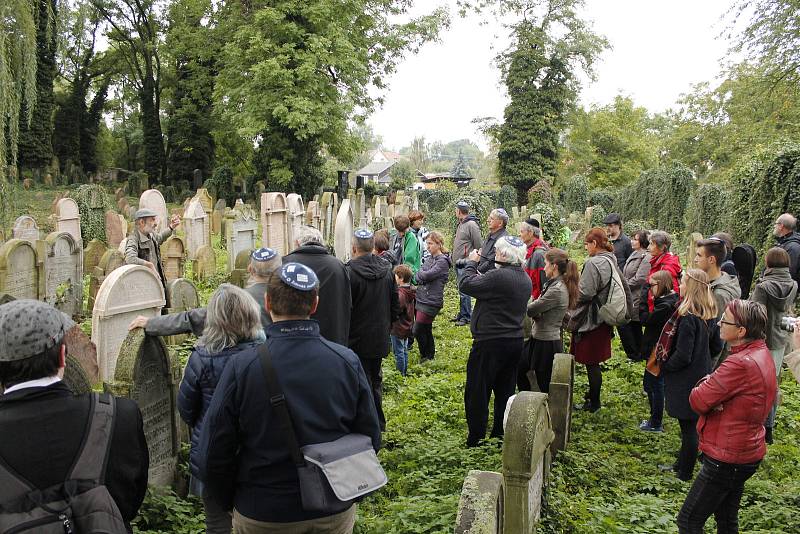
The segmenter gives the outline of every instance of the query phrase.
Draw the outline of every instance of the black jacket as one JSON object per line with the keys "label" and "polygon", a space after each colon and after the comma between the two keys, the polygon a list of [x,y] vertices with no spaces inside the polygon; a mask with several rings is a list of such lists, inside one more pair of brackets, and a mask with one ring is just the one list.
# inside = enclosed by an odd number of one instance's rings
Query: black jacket
{"label": "black jacket", "polygon": [[787,252],[790,258],[790,274],[793,280],[800,285],[800,234],[794,232],[783,237],[777,239],[778,245]]}
{"label": "black jacket", "polygon": [[664,326],[676,309],[679,298],[678,294],[674,292],[669,294],[659,297],[654,300],[654,308],[652,312],[648,312],[647,297],[643,298],[640,302],[640,315],[641,323],[644,328],[642,343],[642,347],[640,357],[645,360],[650,356],[658,341]]}
{"label": "black jacket", "polygon": [[330,254],[324,246],[315,244],[309,244],[300,247],[283,257],[283,263],[296,262],[305,265],[313,270],[319,279],[319,303],[316,313],[310,317],[319,322],[322,337],[339,344],[347,346],[349,338],[351,304],[350,285],[347,270],[341,260]]}
{"label": "black jacket", "polygon": [[625,233],[620,233],[619,237],[615,240],[611,241],[613,245],[614,251],[620,271],[622,271],[628,258],[633,252],[630,238]]}
{"label": "black jacket", "polygon": [[478,274],[478,264],[468,260],[459,283],[459,291],[476,299],[470,325],[474,341],[496,338],[523,338],[523,320],[526,314],[528,301],[530,297],[532,286],[530,278],[521,266],[503,266],[483,274]]}
{"label": "black jacket", "polygon": [[[302,521],[322,516],[302,511],[296,466],[292,463],[281,427],[270,403],[270,397],[256,347],[241,352],[229,360],[220,379],[205,418],[198,455],[198,463],[205,488],[228,509],[233,505],[242,515],[259,521],[280,522]],[[275,322],[268,330],[266,344],[270,352],[274,368],[285,397],[299,445],[333,441],[349,433],[360,433],[370,437],[377,452],[381,438],[377,414],[367,379],[358,358],[351,350],[320,337],[318,322],[308,320]]]}
{"label": "black jacket", "polygon": [[494,233],[490,233],[484,242],[480,253],[482,257],[480,259],[477,268],[478,272],[485,273],[496,268],[494,261],[496,253],[495,249],[497,240],[504,236],[508,235],[507,229],[504,227]]}
{"label": "black jacket", "polygon": [[392,322],[400,316],[400,307],[396,284],[391,265],[386,261],[370,253],[350,260],[346,265],[349,274],[352,303],[348,345],[360,358],[371,359],[381,359],[389,354],[389,335]]}
{"label": "black jacket", "polygon": [[692,409],[689,402],[689,394],[699,380],[710,373],[712,369],[711,356],[721,353],[723,345],[719,335],[719,328],[716,319],[704,321],[690,313],[680,319],[669,359],[661,367],[664,376],[666,409],[668,414],[677,419],[695,419],[699,417]]}
{"label": "black jacket", "polygon": [[[64,482],[79,451],[90,414],[91,401],[89,394],[76,396],[61,381],[50,386],[23,389],[0,396],[0,454],[6,463],[36,487],[42,489]],[[134,519],[143,501],[147,486],[149,457],[140,410],[135,402],[129,399],[117,398],[113,434],[107,463],[105,484],[127,524]]]}

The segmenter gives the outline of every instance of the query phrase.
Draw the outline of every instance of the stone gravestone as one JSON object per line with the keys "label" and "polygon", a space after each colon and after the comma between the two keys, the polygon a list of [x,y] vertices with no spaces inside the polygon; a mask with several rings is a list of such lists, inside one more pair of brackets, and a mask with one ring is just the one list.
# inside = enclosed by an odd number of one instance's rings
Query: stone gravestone
{"label": "stone gravestone", "polygon": [[194,198],[199,200],[206,214],[206,224],[209,237],[211,234],[211,223],[213,208],[213,199],[206,188],[201,188],[197,190]]}
{"label": "stone gravestone", "polygon": [[555,356],[549,390],[549,410],[555,436],[551,449],[553,457],[558,451],[566,450],[570,435],[573,385],[574,379],[574,357],[569,354],[555,354]]}
{"label": "stone gravestone", "polygon": [[212,215],[212,232],[217,235],[221,235],[221,231],[222,221],[224,217],[226,207],[227,207],[225,199],[220,199],[215,203]]}
{"label": "stone gravestone", "polygon": [[84,370],[75,358],[68,352],[65,359],[65,365],[64,374],[62,380],[63,384],[75,395],[81,395],[92,391],[92,383]]}
{"label": "stone gravestone", "polygon": [[77,204],[72,198],[61,198],[56,205],[57,224],[56,231],[70,233],[77,241],[81,241],[80,214]]}
{"label": "stone gravestone", "polygon": [[400,215],[407,215],[409,210],[408,209],[408,204],[406,200],[406,195],[402,190],[396,193],[394,207],[395,205],[395,216]]}
{"label": "stone gravestone", "polygon": [[289,239],[289,246],[288,251],[294,250],[295,246],[294,244],[296,231],[303,226],[303,220],[305,211],[302,198],[299,194],[292,193],[292,194],[287,195],[287,201],[289,213],[289,219],[290,223],[289,228],[290,232]]}
{"label": "stone gravestone", "polygon": [[243,250],[238,253],[235,259],[235,268],[231,271],[228,282],[241,288],[246,288],[249,277],[249,274],[247,269],[250,261],[250,256],[253,250]]}
{"label": "stone gravestone", "polygon": [[202,245],[196,252],[195,258],[193,260],[193,270],[194,278],[199,281],[207,279],[216,274],[216,259],[214,249],[209,245]]}
{"label": "stone gravestone", "polygon": [[411,209],[415,210],[419,210],[419,199],[417,191],[416,190],[412,192],[411,197]]}
{"label": "stone gravestone", "polygon": [[125,336],[120,345],[118,364],[115,371],[112,382],[106,385],[106,390],[116,395],[130,398],[138,404],[142,414],[144,432],[149,452],[148,484],[156,486],[172,486],[176,480],[179,445],[178,433],[179,423],[176,407],[177,385],[180,380],[180,368],[172,363],[166,347],[159,336],[145,336],[143,329],[136,329]]}
{"label": "stone gravestone", "polygon": [[161,246],[161,254],[165,277],[167,282],[184,277],[184,268],[186,249],[183,239],[175,235],[171,235]]}
{"label": "stone gravestone", "polygon": [[130,322],[139,315],[150,317],[158,315],[165,304],[164,288],[158,276],[146,267],[137,265],[124,265],[110,273],[101,284],[95,302],[92,315],[92,340],[97,347],[101,379],[106,382],[114,379],[120,348],[127,335]]}
{"label": "stone gravestone", "polygon": [[687,269],[693,266],[694,259],[696,254],[696,243],[704,239],[703,235],[697,232],[695,232],[690,235],[687,253],[688,255],[686,259]]}
{"label": "stone gravestone", "polygon": [[99,263],[102,257],[108,249],[103,242],[97,239],[93,239],[88,244],[83,253],[83,273],[88,274],[92,273],[94,269]]}
{"label": "stone gravestone", "polygon": [[311,226],[319,230],[321,221],[321,215],[319,202],[315,201],[310,201],[307,206],[306,215],[305,221],[306,225]]}
{"label": "stone gravestone", "polygon": [[83,252],[80,241],[74,239],[71,234],[64,232],[53,232],[47,236],[46,240],[39,242],[39,258],[43,261],[44,283],[44,293],[43,300],[70,316],[74,318],[81,315],[83,300]]}
{"label": "stone gravestone", "polygon": [[117,249],[108,249],[101,258],[100,262],[90,273],[90,278],[88,304],[87,310],[91,311],[93,309],[96,296],[100,286],[107,276],[116,269],[125,264],[124,259],[124,254]]}
{"label": "stone gravestone", "polygon": [[195,198],[190,203],[187,209],[183,220],[186,238],[186,244],[189,260],[195,260],[198,249],[203,246],[210,246],[211,242],[209,233],[210,228],[207,223],[208,217],[200,201]]}
{"label": "stone gravestone", "polygon": [[320,203],[321,217],[320,229],[326,242],[330,240],[332,226],[335,219],[335,213],[332,212],[333,197],[331,192],[323,192]]}
{"label": "stone gravestone", "polygon": [[0,293],[5,293],[17,299],[39,299],[42,293],[43,273],[38,254],[33,244],[27,241],[16,239],[12,239],[3,244],[0,248]]}
{"label": "stone gravestone", "polygon": [[359,227],[364,228],[368,227],[367,220],[367,203],[365,194],[363,189],[359,189],[356,194],[356,197],[358,201],[358,210],[355,214],[358,218],[358,223]]}
{"label": "stone gravestone", "polygon": [[78,324],[65,333],[64,341],[67,352],[79,365],[91,384],[99,383],[99,368],[97,358],[97,351],[96,347],[88,335],[83,332]]}
{"label": "stone gravestone", "polygon": [[243,206],[243,207],[232,211],[234,219],[227,219],[226,224],[226,246],[228,254],[228,270],[233,271],[236,267],[236,258],[241,251],[250,251],[256,248],[258,222],[252,210]]}
{"label": "stone gravestone", "polygon": [[160,191],[156,189],[148,189],[141,194],[139,202],[139,209],[148,209],[152,210],[158,214],[156,222],[156,231],[159,232],[167,228],[169,224],[169,215],[164,197]]}
{"label": "stone gravestone", "polygon": [[503,488],[503,479],[501,473],[471,470],[465,479],[462,490],[456,522],[455,534],[503,534],[504,499]]}
{"label": "stone gravestone", "polygon": [[271,248],[275,250],[284,257],[289,251],[289,231],[288,210],[286,196],[282,193],[271,192],[262,194],[261,201],[262,246]]}
{"label": "stone gravestone", "polygon": [[350,259],[353,234],[353,214],[350,205],[350,199],[344,199],[337,215],[335,224],[334,247],[336,257],[345,263]]}
{"label": "stone gravestone", "polygon": [[197,190],[197,189],[201,188],[203,184],[203,180],[202,171],[199,169],[194,169],[193,174],[193,189]]}
{"label": "stone gravestone", "polygon": [[24,214],[16,219],[12,231],[12,238],[25,240],[30,242],[34,242],[40,239],[40,235],[38,226],[34,218]]}
{"label": "stone gravestone", "polygon": [[[169,297],[170,308],[166,311],[171,314],[186,311],[200,307],[198,291],[192,282],[184,278],[178,278],[167,283],[167,293]],[[188,338],[188,334],[180,334],[182,335],[168,336],[166,340],[167,345],[178,345]]]}

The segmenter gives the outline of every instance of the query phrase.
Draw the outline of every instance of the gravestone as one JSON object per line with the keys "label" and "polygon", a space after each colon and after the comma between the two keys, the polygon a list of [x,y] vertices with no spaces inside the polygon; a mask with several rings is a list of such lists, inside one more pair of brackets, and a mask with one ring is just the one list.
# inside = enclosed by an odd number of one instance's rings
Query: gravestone
{"label": "gravestone", "polygon": [[326,242],[330,240],[331,234],[331,229],[335,220],[335,213],[332,212],[333,196],[331,192],[323,192],[320,203],[321,217],[321,225],[319,229],[323,233],[323,237]]}
{"label": "gravestone", "polygon": [[[199,296],[196,288],[192,282],[185,278],[179,278],[167,283],[167,289],[168,301],[170,306],[166,312],[171,314],[186,311],[200,307]],[[166,343],[169,345],[178,345],[188,338],[188,334],[180,334],[182,335],[166,336]]]}
{"label": "gravestone", "polygon": [[696,253],[697,248],[696,243],[704,239],[703,235],[697,232],[695,232],[690,235],[687,253],[688,255],[686,261],[687,269],[694,266],[694,260]]}
{"label": "gravestone", "polygon": [[25,178],[22,183],[24,190],[28,191],[29,190],[33,187],[33,180],[30,178]]}
{"label": "gravestone", "polygon": [[125,264],[123,252],[117,249],[108,249],[102,256],[98,265],[90,273],[88,305],[87,309],[90,311],[94,308],[94,303],[100,286],[107,276],[116,269]]}
{"label": "gravestone", "polygon": [[97,239],[93,239],[89,243],[83,253],[83,273],[86,274],[92,273],[94,269],[99,263],[102,257],[108,249],[103,242]]}
{"label": "gravestone", "polygon": [[465,479],[462,489],[456,521],[455,534],[503,534],[504,497],[503,490],[503,479],[501,473],[471,470]]}
{"label": "gravestone", "polygon": [[75,358],[71,354],[67,353],[65,360],[65,367],[62,382],[74,395],[82,395],[92,391],[92,383],[84,370]]}
{"label": "gravestone", "polygon": [[308,204],[306,212],[306,217],[305,221],[308,226],[312,226],[318,230],[320,230],[321,218],[321,214],[319,202],[311,200]]}
{"label": "gravestone", "polygon": [[296,247],[294,244],[296,231],[303,226],[303,220],[305,211],[302,198],[299,194],[292,193],[292,194],[287,195],[287,202],[289,214],[289,231],[290,229],[288,253]]}
{"label": "gravestone", "polygon": [[56,231],[70,233],[77,241],[81,241],[80,214],[77,204],[72,198],[61,198],[56,205],[56,210],[57,222]]}
{"label": "gravestone", "polygon": [[160,247],[164,274],[167,282],[184,277],[184,272],[186,249],[183,239],[175,235],[171,235]]}
{"label": "gravestone", "polygon": [[105,225],[106,243],[111,248],[117,248],[122,241],[124,240],[127,233],[127,222],[123,216],[109,209],[105,214]]}
{"label": "gravestone", "polygon": [[221,235],[221,228],[223,219],[225,214],[225,210],[227,206],[225,199],[220,199],[215,203],[212,215],[212,232],[217,235]]}
{"label": "gravestone", "polygon": [[99,382],[99,368],[97,358],[97,351],[96,347],[88,335],[83,332],[78,324],[66,332],[64,342],[66,346],[67,354],[73,358],[75,362],[79,365],[91,385]]}
{"label": "gravestone", "polygon": [[5,293],[17,299],[39,299],[42,293],[43,276],[42,267],[37,251],[30,242],[17,239],[12,239],[0,246],[0,293]]}
{"label": "gravestone", "polygon": [[44,291],[43,300],[71,317],[75,318],[81,315],[83,299],[83,252],[80,241],[75,239],[71,234],[64,232],[53,232],[47,236],[44,241],[39,241],[38,256],[43,263],[44,283]]}
{"label": "gravestone", "polygon": [[335,256],[345,263],[350,260],[353,234],[353,214],[350,205],[350,199],[344,199],[336,217],[334,241]]}
{"label": "gravestone", "polygon": [[125,336],[120,345],[118,364],[113,377],[113,382],[106,385],[106,390],[116,395],[129,398],[136,402],[142,412],[143,426],[149,454],[148,484],[155,486],[172,486],[176,481],[179,446],[178,432],[179,424],[176,407],[177,387],[180,380],[180,368],[173,364],[166,347],[159,336],[145,336],[143,329],[136,329]]}
{"label": "gravestone", "polygon": [[149,268],[137,265],[125,265],[116,269],[106,276],[98,291],[92,314],[92,340],[97,348],[101,379],[106,382],[114,379],[120,348],[128,333],[128,327],[132,320],[140,315],[150,317],[158,315],[165,304],[164,288],[158,276]]}
{"label": "gravestone", "polygon": [[415,210],[419,210],[419,200],[417,190],[413,191],[410,198],[411,198],[411,209]]}
{"label": "gravestone", "polygon": [[139,209],[150,209],[157,213],[156,226],[156,232],[162,231],[168,227],[169,223],[169,215],[164,197],[160,191],[156,189],[148,189],[141,194],[139,202]]}
{"label": "gravestone", "polygon": [[197,190],[194,198],[199,200],[206,214],[206,222],[208,234],[210,237],[211,233],[211,223],[213,208],[213,199],[206,188],[201,188]]}
{"label": "gravestone", "polygon": [[189,260],[194,260],[200,247],[205,246],[210,246],[211,242],[209,231],[211,229],[207,223],[208,217],[200,201],[195,197],[190,203],[186,211],[183,221],[185,229],[186,241],[186,246]]}
{"label": "gravestone", "polygon": [[407,215],[409,211],[405,193],[403,191],[399,191],[396,195],[394,204],[395,208],[394,216],[403,215]]}
{"label": "gravestone", "polygon": [[271,248],[283,256],[289,252],[289,231],[288,210],[286,196],[282,193],[271,192],[261,195],[262,246]]}
{"label": "gravestone", "polygon": [[209,245],[204,245],[197,249],[195,257],[193,260],[193,270],[194,278],[199,281],[205,280],[216,274],[216,259],[214,249]]}
{"label": "gravestone", "polygon": [[203,178],[202,171],[199,169],[194,169],[193,174],[193,189],[197,190],[198,189],[202,187],[203,183]]}
{"label": "gravestone", "polygon": [[571,416],[574,379],[574,356],[562,353],[555,355],[549,391],[549,410],[555,436],[551,448],[551,452],[554,457],[558,451],[566,450],[570,435]]}
{"label": "gravestone", "polygon": [[38,225],[33,217],[26,215],[24,215],[17,218],[12,229],[12,238],[25,240],[30,242],[34,242],[40,239],[40,235]]}
{"label": "gravestone", "polygon": [[356,197],[358,201],[358,210],[354,213],[358,218],[358,223],[359,227],[364,228],[368,227],[367,220],[367,203],[365,194],[363,189],[359,189],[356,194]]}
{"label": "gravestone", "polygon": [[518,207],[517,206],[513,206],[512,209],[512,218],[515,220],[520,218],[520,212]]}
{"label": "gravestone", "polygon": [[123,197],[117,201],[117,207],[120,212],[124,214],[127,213],[130,207],[129,203],[126,197]]}
{"label": "gravestone", "polygon": [[373,205],[372,214],[374,218],[379,218],[383,217],[383,206],[382,197],[376,195],[373,199]]}
{"label": "gravestone", "polygon": [[249,274],[247,269],[250,261],[250,257],[252,253],[252,250],[243,250],[238,253],[235,259],[234,269],[231,272],[229,278],[229,283],[230,283],[244,289],[247,285]]}
{"label": "gravestone", "polygon": [[241,251],[250,251],[256,248],[258,224],[255,214],[252,210],[244,206],[240,208],[232,211],[233,219],[226,219],[225,232],[226,247],[228,254],[228,270],[233,271],[236,267],[236,258]]}

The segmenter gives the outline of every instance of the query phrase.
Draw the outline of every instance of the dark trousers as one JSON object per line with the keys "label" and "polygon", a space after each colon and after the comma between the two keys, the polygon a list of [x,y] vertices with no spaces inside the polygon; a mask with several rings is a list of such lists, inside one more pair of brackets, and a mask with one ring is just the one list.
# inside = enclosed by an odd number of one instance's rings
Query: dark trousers
{"label": "dark trousers", "polygon": [[435,342],[432,331],[432,324],[428,324],[415,322],[412,329],[414,337],[417,342],[421,361],[432,360],[435,355]]}
{"label": "dark trousers", "polygon": [[492,392],[494,392],[494,421],[491,433],[492,438],[503,436],[503,417],[508,399],[515,392],[515,378],[523,342],[522,338],[495,338],[486,340],[474,341],[468,358],[466,382],[464,396],[465,410],[468,428],[467,446],[475,446],[485,437],[488,420],[488,406]]}
{"label": "dark trousers", "polygon": [[698,435],[696,429],[697,419],[678,419],[680,425],[681,435],[681,445],[676,466],[676,470],[678,478],[685,481],[691,480],[697,458],[698,448]]}
{"label": "dark trousers", "polygon": [[621,344],[628,358],[632,360],[637,361],[642,359],[641,351],[642,347],[643,332],[641,322],[633,322],[617,327],[618,332]]}
{"label": "dark trousers", "polygon": [[552,375],[552,371],[555,354],[563,352],[563,343],[560,339],[551,341],[531,339],[524,342],[517,373],[517,386],[520,391],[532,391],[534,386],[530,382],[527,372],[534,371],[538,391],[549,394],[549,387]]}
{"label": "dark trousers", "polygon": [[379,420],[381,430],[385,431],[386,424],[385,417],[382,407],[382,358],[365,358],[359,357],[360,360],[370,386]]}
{"label": "dark trousers", "polygon": [[[468,322],[471,320],[472,308],[471,297],[465,294],[459,292],[459,302],[460,300],[458,318]],[[457,280],[460,281],[463,275],[464,269],[456,267],[455,269],[456,273]]]}
{"label": "dark trousers", "polygon": [[756,471],[760,462],[749,464],[729,464],[704,456],[701,469],[690,490],[677,517],[677,523],[680,534],[702,534],[708,517],[713,514],[716,521],[718,534],[738,534],[738,511],[745,483]]}
{"label": "dark trousers", "polygon": [[664,393],[664,380],[663,375],[655,376],[645,369],[643,381],[643,386],[644,390],[647,394],[650,406],[650,422],[651,426],[656,427],[661,426],[663,422],[664,404],[665,404]]}
{"label": "dark trousers", "polygon": [[232,531],[232,516],[231,512],[227,510],[215,500],[204,490],[202,498],[205,514],[206,534],[230,534]]}

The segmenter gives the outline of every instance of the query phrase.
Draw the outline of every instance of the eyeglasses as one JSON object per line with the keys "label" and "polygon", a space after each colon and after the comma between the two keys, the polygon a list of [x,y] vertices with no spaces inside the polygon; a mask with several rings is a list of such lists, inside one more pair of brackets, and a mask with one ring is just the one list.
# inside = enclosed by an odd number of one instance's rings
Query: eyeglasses
{"label": "eyeglasses", "polygon": [[735,323],[736,322],[729,322],[722,319],[720,319],[719,323],[718,321],[718,326],[724,325],[728,325],[738,327],[740,326]]}

